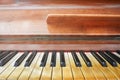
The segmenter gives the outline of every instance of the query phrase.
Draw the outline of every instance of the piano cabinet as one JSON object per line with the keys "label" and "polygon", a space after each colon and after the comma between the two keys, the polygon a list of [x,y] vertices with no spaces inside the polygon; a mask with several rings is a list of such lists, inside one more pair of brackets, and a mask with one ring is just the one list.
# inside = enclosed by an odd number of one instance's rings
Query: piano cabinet
{"label": "piano cabinet", "polygon": [[0,61],[0,80],[119,80],[120,78],[120,20],[120,0],[102,0],[98,1],[94,0],[54,0],[11,0],[1,0],[0,3]]}

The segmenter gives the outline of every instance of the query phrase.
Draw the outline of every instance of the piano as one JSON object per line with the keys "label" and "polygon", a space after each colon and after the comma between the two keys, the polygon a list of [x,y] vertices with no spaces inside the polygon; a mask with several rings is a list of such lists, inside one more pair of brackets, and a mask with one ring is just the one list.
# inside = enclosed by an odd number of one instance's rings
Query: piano
{"label": "piano", "polygon": [[120,0],[101,0],[99,1],[93,0],[39,0],[1,0],[0,3],[0,61],[0,80],[120,80]]}

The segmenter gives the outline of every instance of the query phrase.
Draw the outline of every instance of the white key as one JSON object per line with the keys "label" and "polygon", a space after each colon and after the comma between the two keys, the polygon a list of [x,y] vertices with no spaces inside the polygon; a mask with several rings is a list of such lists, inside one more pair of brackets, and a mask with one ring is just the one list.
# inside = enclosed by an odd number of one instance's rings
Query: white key
{"label": "white key", "polygon": [[74,62],[72,54],[69,52],[68,55],[69,55],[69,59],[72,71],[74,79],[75,80],[84,80],[84,77],[82,73],[80,68],[78,67],[76,67],[75,62]]}
{"label": "white key", "polygon": [[33,60],[30,66],[29,67],[25,67],[20,76],[18,80],[28,80],[30,76],[31,72],[32,74],[32,70],[33,70],[38,59],[40,54],[37,54]]}
{"label": "white key", "polygon": [[115,52],[112,53],[114,54],[120,58],[120,55]]}
{"label": "white key", "polygon": [[[114,54],[120,58],[120,55],[115,52],[112,53]],[[120,64],[118,62],[118,66],[120,70]]]}
{"label": "white key", "polygon": [[63,80],[73,80],[72,70],[71,69],[68,57],[68,53],[66,51],[64,54],[65,57],[66,67],[62,67],[63,76]]}
{"label": "white key", "polygon": [[[15,68],[16,69],[12,72],[8,78],[8,80],[17,80],[24,69],[24,65],[26,61],[31,54],[30,52],[27,56],[19,66]],[[23,53],[24,55],[24,52]]]}
{"label": "white key", "polygon": [[95,80],[95,77],[92,71],[91,67],[87,67],[87,66],[81,56],[80,55],[78,51],[77,53],[76,53],[81,63],[82,67],[80,67],[81,70],[83,74],[85,79],[88,80]]}
{"label": "white key", "polygon": [[110,67],[105,67],[101,66],[99,62],[90,54],[86,56],[88,56],[88,58],[89,56],[92,61],[100,71],[102,71],[105,77],[109,80],[116,80],[118,78],[114,76],[116,75],[113,75],[110,69],[108,68]]}
{"label": "white key", "polygon": [[62,71],[60,70],[62,70],[60,66],[60,53],[58,51],[56,54],[56,65],[57,66],[53,67],[53,69],[52,73],[53,71],[52,76],[52,80],[62,80]]}
{"label": "white key", "polygon": [[43,67],[40,67],[40,63],[44,53],[43,52],[39,52],[37,53],[41,55],[40,56],[36,64],[35,65],[34,69],[30,76],[29,80],[39,80],[42,72]]}
{"label": "white key", "polygon": [[8,63],[1,67],[0,68],[0,74],[11,64],[18,58],[20,54],[18,54],[14,56]]}
{"label": "white key", "polygon": [[43,69],[42,75],[41,76],[41,80],[51,80],[52,76],[51,77],[52,67],[50,67],[51,60],[52,54],[51,52],[47,53],[49,54],[47,60],[46,65]]}
{"label": "white key", "polygon": [[95,63],[91,60],[91,56],[89,56],[90,54],[90,52],[87,52],[85,53],[88,58],[89,58],[92,63],[92,67],[91,68],[94,75],[97,80],[100,80],[98,79],[102,80],[106,80],[106,78],[101,70],[99,69],[98,68]]}
{"label": "white key", "polygon": [[[0,74],[0,78],[3,79],[7,79],[8,77],[12,72],[12,70],[13,72],[15,68],[14,65],[15,62],[14,61],[15,61],[23,54],[19,53],[15,55],[13,59],[14,60],[5,70]],[[14,59],[14,58],[15,58],[16,59]]]}

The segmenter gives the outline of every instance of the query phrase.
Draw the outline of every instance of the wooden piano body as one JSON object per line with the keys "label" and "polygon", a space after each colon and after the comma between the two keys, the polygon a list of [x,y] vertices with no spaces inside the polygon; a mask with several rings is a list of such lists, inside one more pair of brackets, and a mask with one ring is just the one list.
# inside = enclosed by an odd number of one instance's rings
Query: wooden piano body
{"label": "wooden piano body", "polygon": [[[0,66],[0,79],[5,80],[40,80],[85,80],[92,80],[96,79],[101,80],[109,79],[114,80],[120,80],[120,66],[118,61],[117,63],[117,67],[113,66],[105,59],[104,59],[107,63],[107,67],[101,66],[90,52],[92,51],[98,53],[98,51],[104,51],[108,50],[116,55],[120,60],[120,55],[115,51],[120,49],[120,1],[118,0],[114,1],[114,0],[107,1],[107,0],[96,1],[94,0],[87,1],[81,0],[82,1],[74,0],[57,0],[59,1],[51,0],[38,1],[36,0],[18,0],[14,1],[10,0],[9,1],[5,0],[1,0],[0,5],[1,3],[0,10],[0,50],[4,52],[7,51],[17,51],[22,54],[17,54],[16,56],[3,66]],[[32,54],[32,50],[42,54],[37,54],[29,67],[24,67],[25,61],[29,58],[28,55],[23,61],[20,66],[14,67],[15,60],[16,60],[26,51],[30,51],[29,56]],[[88,67],[85,62],[83,58],[78,54],[80,50],[83,50],[92,63],[92,67]],[[50,52],[49,53],[47,61],[46,66],[40,68],[40,63],[43,57],[43,56],[46,51]],[[76,67],[73,57],[73,55],[71,55],[72,51],[76,52],[77,56],[78,56],[82,66],[80,67]],[[61,68],[60,63],[60,54],[62,50],[65,56],[66,66]],[[55,50],[58,59],[56,59],[56,67],[50,67],[52,58],[52,54]],[[0,65],[2,61],[0,59]]]}

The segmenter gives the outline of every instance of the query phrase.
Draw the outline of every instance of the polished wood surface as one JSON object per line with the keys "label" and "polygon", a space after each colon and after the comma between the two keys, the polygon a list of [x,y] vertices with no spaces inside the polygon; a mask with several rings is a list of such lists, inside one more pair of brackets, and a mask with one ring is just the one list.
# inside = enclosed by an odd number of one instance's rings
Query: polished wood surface
{"label": "polished wood surface", "polygon": [[25,4],[23,3],[34,4],[41,4],[39,3],[46,4],[78,4],[82,3],[80,4],[87,3],[89,4],[92,3],[90,4],[103,3],[111,4],[116,3],[120,3],[119,0],[98,0],[100,1],[92,0],[87,1],[89,0],[56,0],[58,1],[54,0],[1,0],[0,3],[1,4],[13,4],[17,2],[21,3]]}
{"label": "polished wood surface", "polygon": [[102,36],[103,33],[110,34],[114,34],[119,35],[120,33],[120,15],[116,15],[102,14],[49,14],[47,18],[47,22],[49,31],[52,33],[78,33],[78,34],[80,33],[82,34],[83,32],[83,35],[88,34],[94,33],[96,35],[97,33],[101,33]]}
{"label": "polished wood surface", "polygon": [[[114,30],[112,31],[113,30],[108,30],[108,32],[103,31],[103,33],[101,33],[102,31],[102,29],[100,33],[100,31],[96,32],[96,30],[91,31],[91,30],[84,31],[84,30],[80,33],[75,33],[76,28],[77,30],[77,26],[74,31],[71,31],[71,30],[67,32],[64,32],[62,33],[60,29],[60,32],[55,31],[56,27],[48,27],[46,21],[47,15],[50,13],[57,13],[55,14],[62,13],[67,14],[67,13],[71,14],[75,13],[73,14],[90,13],[88,12],[92,13],[96,12],[97,15],[97,10],[95,10],[95,11],[91,9],[92,10],[80,10],[82,9],[78,10],[73,9],[71,10],[72,9],[65,10],[67,9],[63,10],[61,9],[59,10],[1,10],[0,17],[1,15],[0,20],[0,35],[28,35],[32,34],[33,35],[39,34],[39,35],[43,34],[41,35],[47,34],[64,34],[64,33],[69,34],[76,34],[74,35],[81,34],[86,34],[86,35],[90,33],[92,35],[99,35],[101,34],[106,35],[112,34],[111,32],[111,31],[114,32],[113,35],[116,35],[118,32],[119,26],[116,30],[116,28],[111,28]],[[115,11],[117,12],[111,11],[111,13],[109,14],[119,15],[119,12]],[[99,12],[98,13],[102,14],[104,13],[101,9],[100,11],[98,10]],[[72,32],[74,33],[70,33],[70,31]],[[114,31],[117,30],[117,32]],[[68,29],[67,26],[66,28]],[[65,27],[63,30],[64,31]],[[107,11],[106,12],[107,14]],[[79,26],[78,28],[79,29]],[[108,33],[109,31],[109,34]]]}
{"label": "polished wood surface", "polygon": [[[111,1],[106,0],[102,0],[98,1],[94,0],[89,1],[81,0],[64,0],[66,1],[60,0],[38,0],[11,0],[1,0],[0,3],[1,4],[0,9],[0,38],[1,36],[0,45],[1,50],[7,50],[5,49],[12,50],[26,50],[24,49],[31,50],[43,50],[41,49],[46,50],[46,49],[51,50],[55,49],[58,50],[68,50],[73,49],[77,50],[79,49],[88,50],[92,49],[94,50],[103,49],[101,50],[107,49],[112,50],[119,49],[120,47],[119,43],[120,43],[119,38],[118,40],[120,33],[120,26],[116,25],[118,26],[112,27],[115,25],[110,25],[109,28],[100,24],[103,27],[94,27],[90,26],[88,27],[84,27],[84,30],[79,27],[59,27],[49,26],[46,21],[49,14],[64,14],[64,15],[68,14],[73,15],[71,14],[78,15],[89,15],[87,16],[94,15],[105,15],[120,16],[120,1],[118,0],[109,0]],[[88,36],[102,36],[118,36],[116,37],[112,38],[116,40],[101,40],[97,41],[93,40],[74,40],[70,41],[66,40],[50,41],[42,41],[35,38],[33,41],[29,40],[34,34],[34,36],[39,35],[45,35],[43,36],[51,35],[56,36],[61,35],[67,37],[65,36],[70,36],[72,37],[77,35]],[[27,41],[25,36],[23,35],[25,35],[29,36]],[[91,23],[96,24],[92,20]],[[110,20],[114,21],[111,17]],[[95,20],[98,20],[97,16]],[[24,40],[19,39],[17,38],[21,38]],[[105,19],[107,19],[106,16]],[[60,45],[63,44],[65,45]]]}
{"label": "polished wood surface", "polygon": [[[57,30],[56,27],[52,27],[51,27],[47,25],[46,21],[48,14],[79,14],[94,15],[98,15],[96,14],[103,15],[114,15],[112,16],[120,15],[120,10],[119,1],[112,1],[114,0],[109,1],[105,0],[107,1],[100,0],[102,1],[94,1],[96,0],[86,1],[81,0],[79,1],[67,0],[63,1],[59,0],[58,1],[52,0],[39,1],[33,0],[18,0],[18,3],[15,2],[14,5],[9,4],[7,5],[1,5],[0,8],[0,35],[46,35],[50,34],[51,35],[60,34],[67,35],[65,34],[78,35],[90,35],[88,34],[95,35],[115,35],[119,35],[119,27],[120,26],[116,27],[117,26],[103,30],[102,27],[100,27],[98,28],[99,30],[94,29],[94,27],[92,30],[88,30],[92,28],[93,27],[88,27],[82,30],[81,28],[77,27],[69,27],[71,28],[64,27],[66,28],[61,27],[60,32],[59,30],[58,32],[59,26]],[[91,21],[91,23],[94,23],[94,21]],[[102,26],[102,24],[100,25]],[[65,24],[64,26],[66,26]],[[112,26],[114,26],[113,24]]]}

